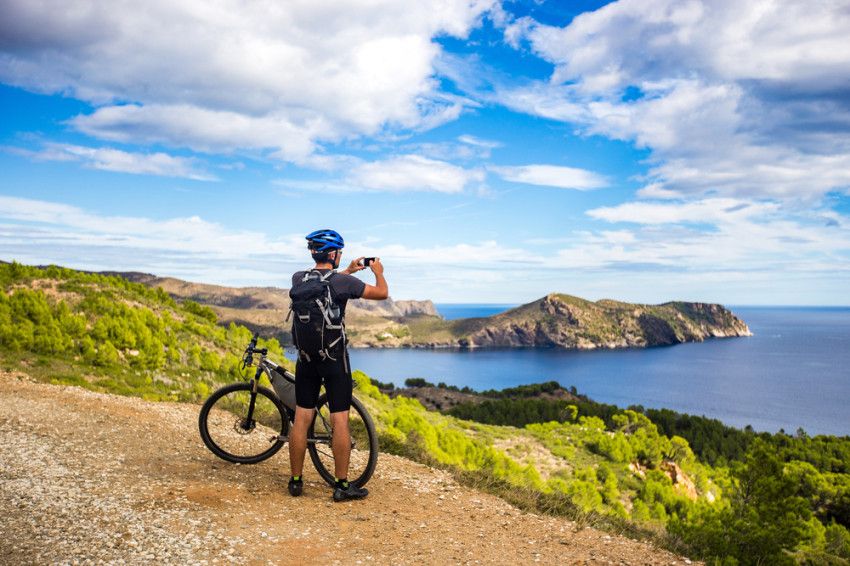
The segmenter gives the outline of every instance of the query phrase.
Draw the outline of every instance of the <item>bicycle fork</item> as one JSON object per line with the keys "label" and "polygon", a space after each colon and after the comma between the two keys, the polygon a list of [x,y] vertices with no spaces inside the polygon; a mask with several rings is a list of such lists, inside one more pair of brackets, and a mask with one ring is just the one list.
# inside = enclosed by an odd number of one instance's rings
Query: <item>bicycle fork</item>
{"label": "bicycle fork", "polygon": [[260,368],[258,367],[257,373],[251,383],[251,391],[247,415],[243,422],[241,424],[241,428],[246,431],[252,430],[255,426],[255,422],[253,418],[253,414],[255,409],[258,385],[261,372]]}

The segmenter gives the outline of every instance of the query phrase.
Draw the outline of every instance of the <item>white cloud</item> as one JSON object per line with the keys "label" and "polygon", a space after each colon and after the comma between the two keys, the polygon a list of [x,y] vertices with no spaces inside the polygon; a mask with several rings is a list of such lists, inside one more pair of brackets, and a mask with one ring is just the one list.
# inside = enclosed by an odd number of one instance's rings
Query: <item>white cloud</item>
{"label": "white cloud", "polygon": [[[287,274],[303,267],[306,255],[303,235],[293,234],[274,239],[256,231],[228,228],[198,217],[155,219],[141,217],[100,215],[71,205],[47,201],[0,196],[0,259],[36,264],[52,263],[89,270],[134,270],[204,282],[235,285],[264,285],[289,286]],[[392,279],[393,296],[400,298],[422,298],[447,299],[459,291],[469,293],[472,287],[483,293],[486,285],[507,281],[513,269],[539,265],[545,259],[518,248],[500,245],[494,241],[412,248],[394,242],[384,243],[372,237],[347,246],[347,256],[380,255],[393,272]],[[423,266],[440,267],[423,271]],[[435,284],[442,290],[435,294]]]}
{"label": "white cloud", "polygon": [[626,222],[644,224],[695,223],[702,224],[721,224],[738,221],[743,218],[757,217],[778,212],[780,206],[775,203],[757,203],[728,198],[715,198],[682,203],[658,202],[631,202],[611,207],[603,207],[587,211],[588,216],[610,222]]}
{"label": "white cloud", "polygon": [[493,147],[483,142],[479,144],[468,143],[459,139],[458,141],[424,142],[407,144],[394,148],[399,152],[419,155],[429,158],[442,161],[480,161],[489,159]]}
{"label": "white cloud", "polygon": [[493,149],[503,145],[499,142],[483,139],[471,135],[465,134],[467,135],[462,135],[457,138],[459,141],[465,144],[487,149]]}
{"label": "white cloud", "polygon": [[462,135],[457,137],[456,141],[425,142],[411,143],[400,146],[396,145],[394,149],[399,153],[410,153],[441,161],[470,161],[475,160],[480,161],[489,159],[493,149],[503,146],[499,142],[483,139],[470,135]]}
{"label": "white cloud", "polygon": [[434,191],[446,193],[459,193],[471,183],[484,181],[484,171],[473,169],[465,169],[449,163],[415,155],[404,155],[384,160],[360,164],[351,171],[346,181],[353,186],[371,190],[406,191]]}
{"label": "white cloud", "polygon": [[66,145],[49,143],[41,151],[33,152],[16,149],[16,153],[21,153],[37,160],[58,161],[78,161],[90,168],[109,171],[135,174],[185,178],[204,181],[215,181],[216,177],[197,168],[197,160],[190,158],[176,157],[162,152],[146,153],[128,152],[112,148],[104,147],[97,148],[74,145]]}
{"label": "white cloud", "polygon": [[746,80],[786,81],[788,86],[812,91],[845,86],[844,78],[850,71],[850,61],[843,50],[850,25],[850,14],[842,3],[800,3],[792,0],[742,3],[731,0],[621,0],[595,11],[581,14],[563,29],[526,22],[524,33],[536,52],[558,65],[552,81],[565,82],[578,79],[588,91],[615,90],[634,84],[635,77],[650,81],[684,77],[696,74],[727,82]]}
{"label": "white cloud", "polygon": [[651,183],[643,187],[637,191],[636,195],[643,198],[656,199],[677,199],[682,197],[681,194],[673,190],[665,188],[663,184],[657,182],[655,183]]}
{"label": "white cloud", "polygon": [[[791,220],[768,216],[761,218],[730,219],[708,231],[685,225],[664,227],[652,222],[647,222],[618,241],[612,241],[609,232],[596,233],[586,232],[572,244],[562,247],[552,265],[585,271],[602,269],[627,276],[631,273],[643,272],[648,275],[648,284],[662,284],[679,274],[688,273],[714,281],[723,282],[723,274],[748,273],[754,278],[767,278],[778,282],[796,273],[827,279],[839,276],[850,277],[850,265],[847,260],[850,250],[850,235],[847,231],[798,219]],[[758,297],[751,297],[747,301],[759,302]]]}
{"label": "white cloud", "polygon": [[90,114],[77,116],[69,122],[81,132],[97,138],[128,143],[163,143],[204,152],[227,152],[238,148],[273,149],[276,157],[293,161],[307,161],[316,148],[315,139],[322,133],[330,133],[334,127],[317,113],[303,123],[293,119],[288,111],[272,111],[261,116],[254,116],[233,111],[208,109],[188,104],[163,105],[159,104],[140,105],[128,104],[100,108]]}
{"label": "white cloud", "polygon": [[134,248],[187,255],[200,254],[214,257],[219,260],[231,261],[246,257],[246,250],[262,250],[263,255],[303,258],[303,238],[290,236],[280,240],[270,240],[261,233],[250,231],[233,231],[195,216],[156,220],[142,217],[98,215],[67,204],[0,195],[0,219],[35,225],[34,234],[41,234],[33,241],[23,229],[3,238],[4,245],[24,243],[45,251],[58,246],[65,248],[79,246]]}
{"label": "white cloud", "polygon": [[[850,224],[828,210],[805,217],[785,219],[759,203],[729,202],[720,199],[695,210],[684,202],[680,211],[668,203],[657,203],[658,210],[613,209],[619,216],[610,221],[623,221],[630,214],[645,221],[633,227],[592,232],[566,232],[559,238],[525,242],[530,248],[487,239],[474,242],[417,247],[397,244],[398,238],[353,238],[346,250],[348,256],[379,255],[388,267],[392,296],[399,298],[429,298],[446,302],[530,300],[556,290],[594,298],[611,297],[652,302],[674,299],[725,300],[727,286],[733,285],[738,301],[766,302],[761,292],[774,293],[783,288],[785,302],[799,294],[799,303],[820,302],[802,295],[815,278],[834,302],[847,302],[833,291],[842,288],[838,280],[850,280]],[[143,217],[103,215],[55,202],[0,196],[0,248],[4,260],[14,259],[31,264],[52,263],[91,270],[135,270],[205,282],[235,285],[288,285],[286,274],[303,267],[306,252],[302,234],[293,234],[273,239],[260,232],[228,228],[195,216],[157,220]],[[708,232],[687,225],[700,214],[726,217]]]}
{"label": "white cloud", "polygon": [[850,31],[850,13],[842,3],[800,3],[792,0],[742,3],[733,1],[623,0],[579,16],[563,28],[542,25],[526,18],[507,28],[506,41],[519,47],[525,39],[535,53],[556,66],[549,81],[499,90],[498,99],[513,109],[575,124],[581,132],[627,141],[651,150],[648,190],[640,196],[717,194],[744,197],[776,197],[784,200],[813,201],[834,190],[845,191],[850,187],[850,59],[846,47]]}
{"label": "white cloud", "polygon": [[[444,193],[459,193],[474,183],[482,183],[486,177],[482,169],[467,169],[442,160],[415,154],[407,154],[369,162],[350,157],[346,162],[348,173],[342,177],[333,177],[322,180],[307,180],[282,178],[272,181],[275,185],[288,189],[311,191],[345,193],[386,191],[391,192],[418,191],[430,191]],[[432,156],[444,156],[451,152],[452,144],[418,144],[415,148]]]}
{"label": "white cloud", "polygon": [[70,0],[59,9],[49,3],[11,0],[0,6],[0,81],[39,92],[60,93],[94,104],[95,112],[76,117],[70,124],[89,134],[111,140],[159,142],[206,151],[242,149],[271,150],[285,160],[303,161],[323,142],[378,132],[385,128],[430,128],[460,115],[464,101],[441,93],[432,75],[441,47],[432,39],[439,34],[463,38],[493,4],[493,0],[399,3],[395,1],[312,3],[225,0],[214,5],[204,2],[126,2]]}
{"label": "white cloud", "polygon": [[584,169],[560,166],[536,164],[522,166],[502,167],[492,167],[491,170],[506,180],[512,182],[567,189],[586,190],[600,188],[608,185],[608,181],[601,175]]}

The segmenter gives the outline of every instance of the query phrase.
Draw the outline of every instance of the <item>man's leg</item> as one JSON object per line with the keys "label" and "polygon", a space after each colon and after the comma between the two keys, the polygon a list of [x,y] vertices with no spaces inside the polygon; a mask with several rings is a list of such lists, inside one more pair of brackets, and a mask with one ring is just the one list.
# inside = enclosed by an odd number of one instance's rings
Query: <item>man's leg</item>
{"label": "man's leg", "polygon": [[288,489],[291,495],[296,496],[301,495],[303,487],[302,473],[307,443],[307,435],[309,427],[313,418],[321,384],[321,378],[317,373],[314,365],[299,360],[296,365],[296,382],[295,386],[296,400],[296,409],[294,422],[289,435],[289,451],[292,477],[289,482]]}
{"label": "man's leg", "polygon": [[307,434],[309,426],[312,420],[315,409],[310,409],[299,406],[296,406],[295,421],[290,431],[289,438],[289,448],[291,467],[291,472],[293,477],[301,477],[303,470],[303,466],[307,444]]}
{"label": "man's leg", "polygon": [[368,495],[368,490],[349,483],[348,477],[351,448],[351,443],[349,425],[349,413],[352,397],[352,378],[348,369],[347,354],[343,359],[333,365],[325,376],[325,384],[328,396],[328,402],[333,430],[332,446],[335,464],[335,476],[337,480],[333,497],[334,501],[344,501],[354,499],[360,499]]}
{"label": "man's leg", "polygon": [[348,470],[350,458],[351,448],[349,425],[348,417],[350,412],[347,410],[331,413],[332,424],[333,428],[332,449],[334,455],[335,471],[335,477],[339,479],[348,478]]}
{"label": "man's leg", "polygon": [[332,443],[332,448],[335,464],[335,478],[347,480],[351,449],[350,435],[348,418],[351,404],[353,383],[348,364],[347,352],[342,352],[342,358],[332,364],[327,364],[324,377],[333,432]]}

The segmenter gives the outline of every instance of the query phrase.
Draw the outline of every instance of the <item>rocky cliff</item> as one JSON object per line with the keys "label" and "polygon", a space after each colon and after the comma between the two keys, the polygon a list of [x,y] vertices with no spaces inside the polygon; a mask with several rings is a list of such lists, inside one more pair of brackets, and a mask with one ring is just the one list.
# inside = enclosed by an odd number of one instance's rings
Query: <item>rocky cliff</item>
{"label": "rocky cliff", "polygon": [[593,302],[562,294],[551,294],[538,300],[492,317],[451,321],[440,324],[411,324],[410,346],[471,348],[480,347],[553,347],[571,349],[619,348],[655,346],[697,341],[712,337],[750,336],[750,331],[746,324],[727,309],[718,304],[671,302],[658,305],[631,304],[608,300]]}
{"label": "rocky cliff", "polygon": [[350,302],[347,308],[349,313],[354,313],[358,311],[362,311],[361,315],[366,313],[380,316],[391,317],[403,317],[417,315],[440,316],[431,300],[403,300],[395,301],[391,298],[381,301],[371,301],[359,299]]}

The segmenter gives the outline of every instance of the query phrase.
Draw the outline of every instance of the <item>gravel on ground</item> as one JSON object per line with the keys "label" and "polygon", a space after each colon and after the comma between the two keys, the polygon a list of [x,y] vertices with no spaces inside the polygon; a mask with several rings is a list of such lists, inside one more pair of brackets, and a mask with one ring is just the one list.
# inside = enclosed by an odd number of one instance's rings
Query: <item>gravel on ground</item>
{"label": "gravel on ground", "polygon": [[7,564],[426,564],[691,564],[686,560],[650,544],[580,526],[566,519],[525,513],[496,497],[458,484],[449,473],[382,453],[366,500],[334,504],[328,487],[306,463],[304,495],[296,500],[287,494],[288,456],[285,449],[264,463],[252,466],[233,465],[217,459],[201,442],[197,428],[198,405],[176,403],[160,403],[35,382],[21,372],[0,372],[0,563]]}

